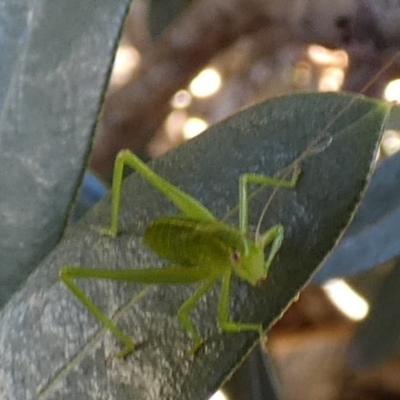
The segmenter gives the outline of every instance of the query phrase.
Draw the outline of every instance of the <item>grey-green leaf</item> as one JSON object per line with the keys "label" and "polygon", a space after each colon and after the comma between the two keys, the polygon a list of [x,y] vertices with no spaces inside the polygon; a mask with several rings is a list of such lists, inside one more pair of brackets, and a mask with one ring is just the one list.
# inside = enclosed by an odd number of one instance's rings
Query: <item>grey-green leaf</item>
{"label": "grey-green leaf", "polygon": [[381,162],[372,177],[371,182],[364,199],[355,217],[343,238],[314,278],[313,282],[322,282],[335,277],[350,276],[362,271],[384,263],[400,255],[400,233],[399,229],[400,223],[400,152]]}
{"label": "grey-green leaf", "polygon": [[[391,271],[387,273],[385,277],[380,277],[381,282],[374,280],[370,275],[369,283],[374,285],[377,292],[370,303],[371,308],[366,319],[359,324],[355,334],[349,347],[348,360],[351,366],[357,369],[361,369],[377,365],[395,357],[399,354],[400,348],[400,337],[399,333],[400,329],[400,293],[399,289],[400,281],[400,263],[398,259]],[[375,271],[367,271],[365,278],[370,274]]]}
{"label": "grey-green leaf", "polygon": [[187,5],[187,0],[171,0],[167,1],[163,0],[152,0],[149,4],[149,15],[148,22],[151,34],[153,38],[160,36],[164,29],[172,23],[180,14],[184,10]]}
{"label": "grey-green leaf", "polygon": [[[159,265],[160,261],[141,246],[140,239],[144,228],[151,219],[163,214],[174,212],[174,208],[138,176],[132,175],[125,182],[120,219],[121,234],[113,240],[98,233],[109,221],[109,198],[100,203],[68,234],[31,277],[23,289],[5,308],[0,317],[0,397],[7,399],[134,399],[139,400],[166,399],[197,400],[207,398],[228,377],[259,339],[254,333],[229,334],[217,332],[216,319],[219,285],[209,292],[192,313],[193,320],[207,340],[194,359],[184,355],[192,343],[176,318],[177,307],[189,296],[194,287],[173,286],[144,288],[139,285],[93,281],[80,282],[84,289],[105,312],[116,317],[121,328],[142,345],[124,361],[109,357],[118,352],[120,345],[113,337],[98,325],[94,319],[58,281],[58,271],[62,265],[78,265],[121,268]],[[253,288],[237,279],[233,283],[231,310],[234,320],[261,322],[267,327],[277,319],[306,283],[335,244],[350,220],[364,192],[389,107],[379,102],[349,95],[327,94],[309,94],[283,97],[257,104],[212,127],[209,131],[151,164],[155,170],[202,202],[221,219],[237,202],[238,175],[250,171],[272,175],[301,156],[301,174],[296,190],[281,189],[274,196],[262,225],[263,230],[280,221],[285,227],[285,239],[268,278],[260,288]],[[260,190],[251,202],[251,222],[254,226],[271,194],[271,190]]]}
{"label": "grey-green leaf", "polygon": [[63,232],[72,198],[77,190],[91,142],[91,137],[109,72],[113,53],[130,0],[40,0],[27,2],[12,0],[2,1],[0,23],[1,38],[0,97],[1,110],[0,119],[0,277],[0,307],[55,245]]}

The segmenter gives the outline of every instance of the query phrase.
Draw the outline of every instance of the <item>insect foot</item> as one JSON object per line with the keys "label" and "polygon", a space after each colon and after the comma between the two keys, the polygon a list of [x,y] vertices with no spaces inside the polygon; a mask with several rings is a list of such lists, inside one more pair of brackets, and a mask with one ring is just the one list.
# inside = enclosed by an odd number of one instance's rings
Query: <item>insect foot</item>
{"label": "insect foot", "polygon": [[102,228],[101,230],[100,228],[100,233],[102,236],[111,237],[115,237],[117,234],[112,229],[108,228]]}
{"label": "insect foot", "polygon": [[202,339],[197,339],[199,340],[196,340],[193,346],[187,351],[186,356],[189,357],[194,357],[198,351],[202,346],[204,342]]}
{"label": "insect foot", "polygon": [[134,343],[131,340],[130,343],[126,345],[126,347],[120,352],[116,354],[116,357],[121,359],[125,359],[128,355],[134,351],[136,347]]}

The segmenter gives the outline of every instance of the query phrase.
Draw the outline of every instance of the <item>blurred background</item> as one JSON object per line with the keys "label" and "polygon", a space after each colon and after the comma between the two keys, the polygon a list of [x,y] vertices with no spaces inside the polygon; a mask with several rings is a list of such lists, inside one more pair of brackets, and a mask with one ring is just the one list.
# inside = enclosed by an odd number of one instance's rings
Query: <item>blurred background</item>
{"label": "blurred background", "polygon": [[[313,2],[274,1],[266,2],[253,0],[245,6],[238,0],[225,3],[201,1],[193,2],[179,0],[166,4],[161,1],[136,0],[132,5],[115,58],[108,91],[94,145],[91,167],[101,177],[109,177],[115,154],[121,148],[130,148],[145,156],[156,157],[182,142],[198,134],[209,126],[251,102],[270,97],[301,91],[331,91],[346,90],[395,101],[399,96],[400,57],[395,58],[400,40],[400,28],[394,24],[395,31],[386,37],[373,26],[373,18],[380,23],[399,9],[397,0],[388,5],[351,1],[341,1],[334,10],[327,1]],[[392,153],[396,145],[396,134],[392,133],[386,147]]]}

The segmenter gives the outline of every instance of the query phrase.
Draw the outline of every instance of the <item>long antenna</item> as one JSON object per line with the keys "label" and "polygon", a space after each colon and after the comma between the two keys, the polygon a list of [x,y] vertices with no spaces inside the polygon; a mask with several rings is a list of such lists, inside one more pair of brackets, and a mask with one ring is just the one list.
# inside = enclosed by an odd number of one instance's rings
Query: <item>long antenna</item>
{"label": "long antenna", "polygon": [[[287,166],[280,170],[275,176],[279,176],[279,178],[284,179],[288,176],[295,166],[299,165],[301,161],[311,154],[321,151],[330,145],[331,140],[328,140],[322,147],[318,147],[318,142],[324,140],[329,130],[337,121],[353,104],[356,98],[354,98],[328,123],[321,133],[321,134],[316,137],[299,157],[298,157]],[[395,61],[400,55],[400,51],[397,51],[384,65],[380,70],[360,91],[361,94],[365,93],[380,77]],[[262,211],[259,218],[256,229],[256,238],[258,237],[261,228],[261,224],[270,205],[279,188],[280,187],[275,187],[272,192],[272,193]]]}

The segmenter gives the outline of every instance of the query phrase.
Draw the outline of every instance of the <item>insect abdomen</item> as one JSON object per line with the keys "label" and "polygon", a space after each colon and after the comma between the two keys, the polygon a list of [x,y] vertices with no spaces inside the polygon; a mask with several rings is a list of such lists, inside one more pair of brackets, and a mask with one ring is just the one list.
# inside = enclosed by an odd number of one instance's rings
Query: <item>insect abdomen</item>
{"label": "insect abdomen", "polygon": [[[242,245],[242,239],[240,234],[235,230],[224,224],[214,221],[200,221],[186,217],[176,216],[170,216],[157,219],[148,225],[143,238],[144,243],[159,256],[173,263],[184,266],[211,267],[210,260],[220,268],[226,267],[231,269],[232,257],[232,252]],[[225,240],[224,235],[228,234],[229,240]]]}

